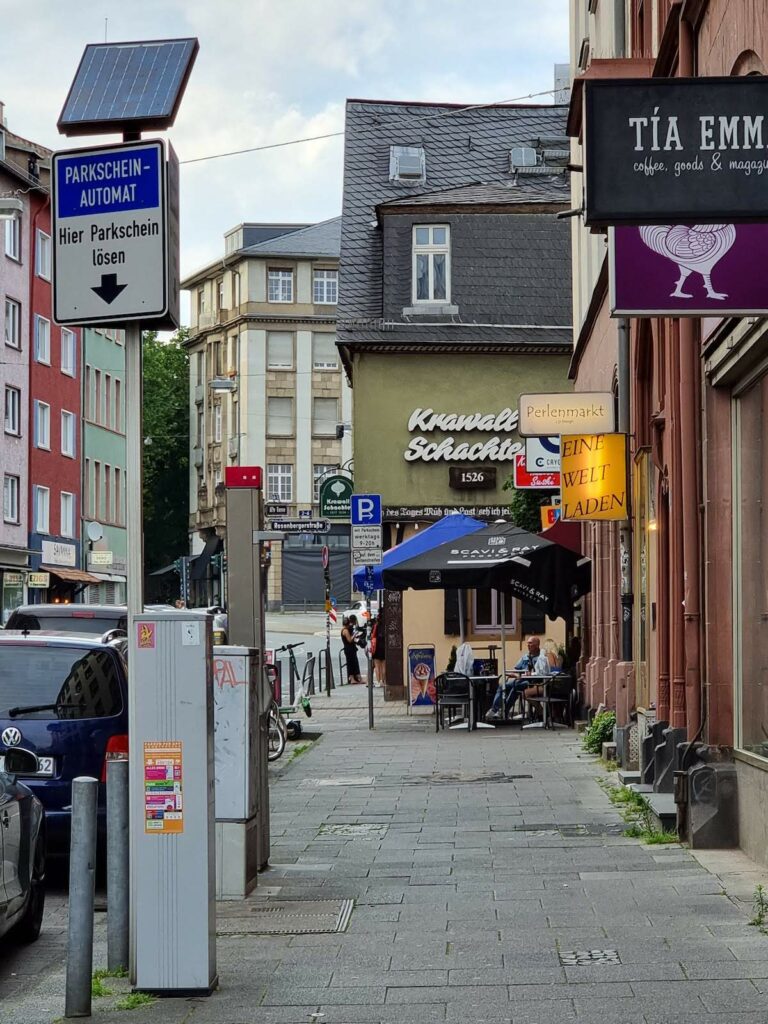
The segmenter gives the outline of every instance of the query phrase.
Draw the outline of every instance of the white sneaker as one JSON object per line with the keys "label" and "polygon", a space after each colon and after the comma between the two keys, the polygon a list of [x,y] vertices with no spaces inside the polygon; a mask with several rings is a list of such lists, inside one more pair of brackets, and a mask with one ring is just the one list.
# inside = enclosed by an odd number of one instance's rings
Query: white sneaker
{"label": "white sneaker", "polygon": [[485,714],[485,721],[502,721],[502,716],[498,711],[490,710]]}

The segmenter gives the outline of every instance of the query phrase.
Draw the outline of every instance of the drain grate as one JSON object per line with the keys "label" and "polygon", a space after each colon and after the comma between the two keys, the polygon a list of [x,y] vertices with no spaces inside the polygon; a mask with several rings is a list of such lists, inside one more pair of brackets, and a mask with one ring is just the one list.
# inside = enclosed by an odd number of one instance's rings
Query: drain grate
{"label": "drain grate", "polygon": [[348,925],[355,901],[349,898],[339,900],[291,901],[278,902],[265,906],[250,906],[247,922],[241,919],[237,921],[238,926],[242,925],[247,932],[257,934],[279,934],[288,935],[332,933],[344,931]]}
{"label": "drain grate", "polygon": [[368,840],[377,840],[385,837],[389,826],[385,823],[341,823],[337,824],[324,824],[320,826],[319,836],[329,835]]}
{"label": "drain grate", "polygon": [[621,961],[617,949],[594,949],[586,951],[559,951],[560,962],[564,966],[620,965]]}

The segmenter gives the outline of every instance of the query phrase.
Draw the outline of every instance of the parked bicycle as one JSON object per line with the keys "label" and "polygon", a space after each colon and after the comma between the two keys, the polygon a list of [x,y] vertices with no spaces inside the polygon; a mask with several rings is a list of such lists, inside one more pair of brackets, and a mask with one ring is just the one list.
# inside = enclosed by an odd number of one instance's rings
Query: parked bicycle
{"label": "parked bicycle", "polygon": [[[300,708],[308,718],[312,713],[310,700],[305,691],[306,676],[312,674],[305,669],[303,674],[299,672],[294,649],[303,646],[303,642],[295,644],[286,644],[276,650],[274,654],[287,653],[294,675],[300,681],[292,703],[282,706],[278,704],[275,693],[275,686],[278,671],[275,665],[266,665],[265,668],[272,692],[272,700],[268,714],[268,761],[275,761],[282,755],[288,737],[297,738],[301,733],[301,723],[293,717]],[[313,668],[308,657],[308,664]]]}

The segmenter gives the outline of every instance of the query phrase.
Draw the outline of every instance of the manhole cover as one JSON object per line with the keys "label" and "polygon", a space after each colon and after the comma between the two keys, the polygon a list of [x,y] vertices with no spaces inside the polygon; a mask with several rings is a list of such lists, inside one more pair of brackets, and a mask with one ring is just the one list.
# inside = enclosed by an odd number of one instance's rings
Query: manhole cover
{"label": "manhole cover", "polygon": [[241,931],[256,934],[282,934],[287,935],[332,933],[344,931],[348,924],[354,905],[352,898],[343,900],[291,901],[276,902],[266,905],[252,905],[248,907],[247,916],[230,918],[220,924],[226,923],[228,931]]}
{"label": "manhole cover", "polygon": [[329,835],[370,840],[384,838],[388,830],[388,825],[384,823],[342,823],[338,824],[322,824],[319,831],[319,836]]}
{"label": "manhole cover", "polygon": [[617,949],[594,949],[586,951],[560,951],[559,955],[562,966],[588,966],[600,964],[607,965],[620,965],[621,961]]}

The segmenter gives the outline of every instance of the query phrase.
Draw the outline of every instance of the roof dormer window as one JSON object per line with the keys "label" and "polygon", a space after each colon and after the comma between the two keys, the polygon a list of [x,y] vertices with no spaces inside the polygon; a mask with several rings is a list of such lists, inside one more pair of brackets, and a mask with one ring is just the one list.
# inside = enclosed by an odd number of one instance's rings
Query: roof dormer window
{"label": "roof dormer window", "polygon": [[425,155],[423,147],[390,146],[390,181],[402,181],[416,183],[426,181],[425,164]]}

